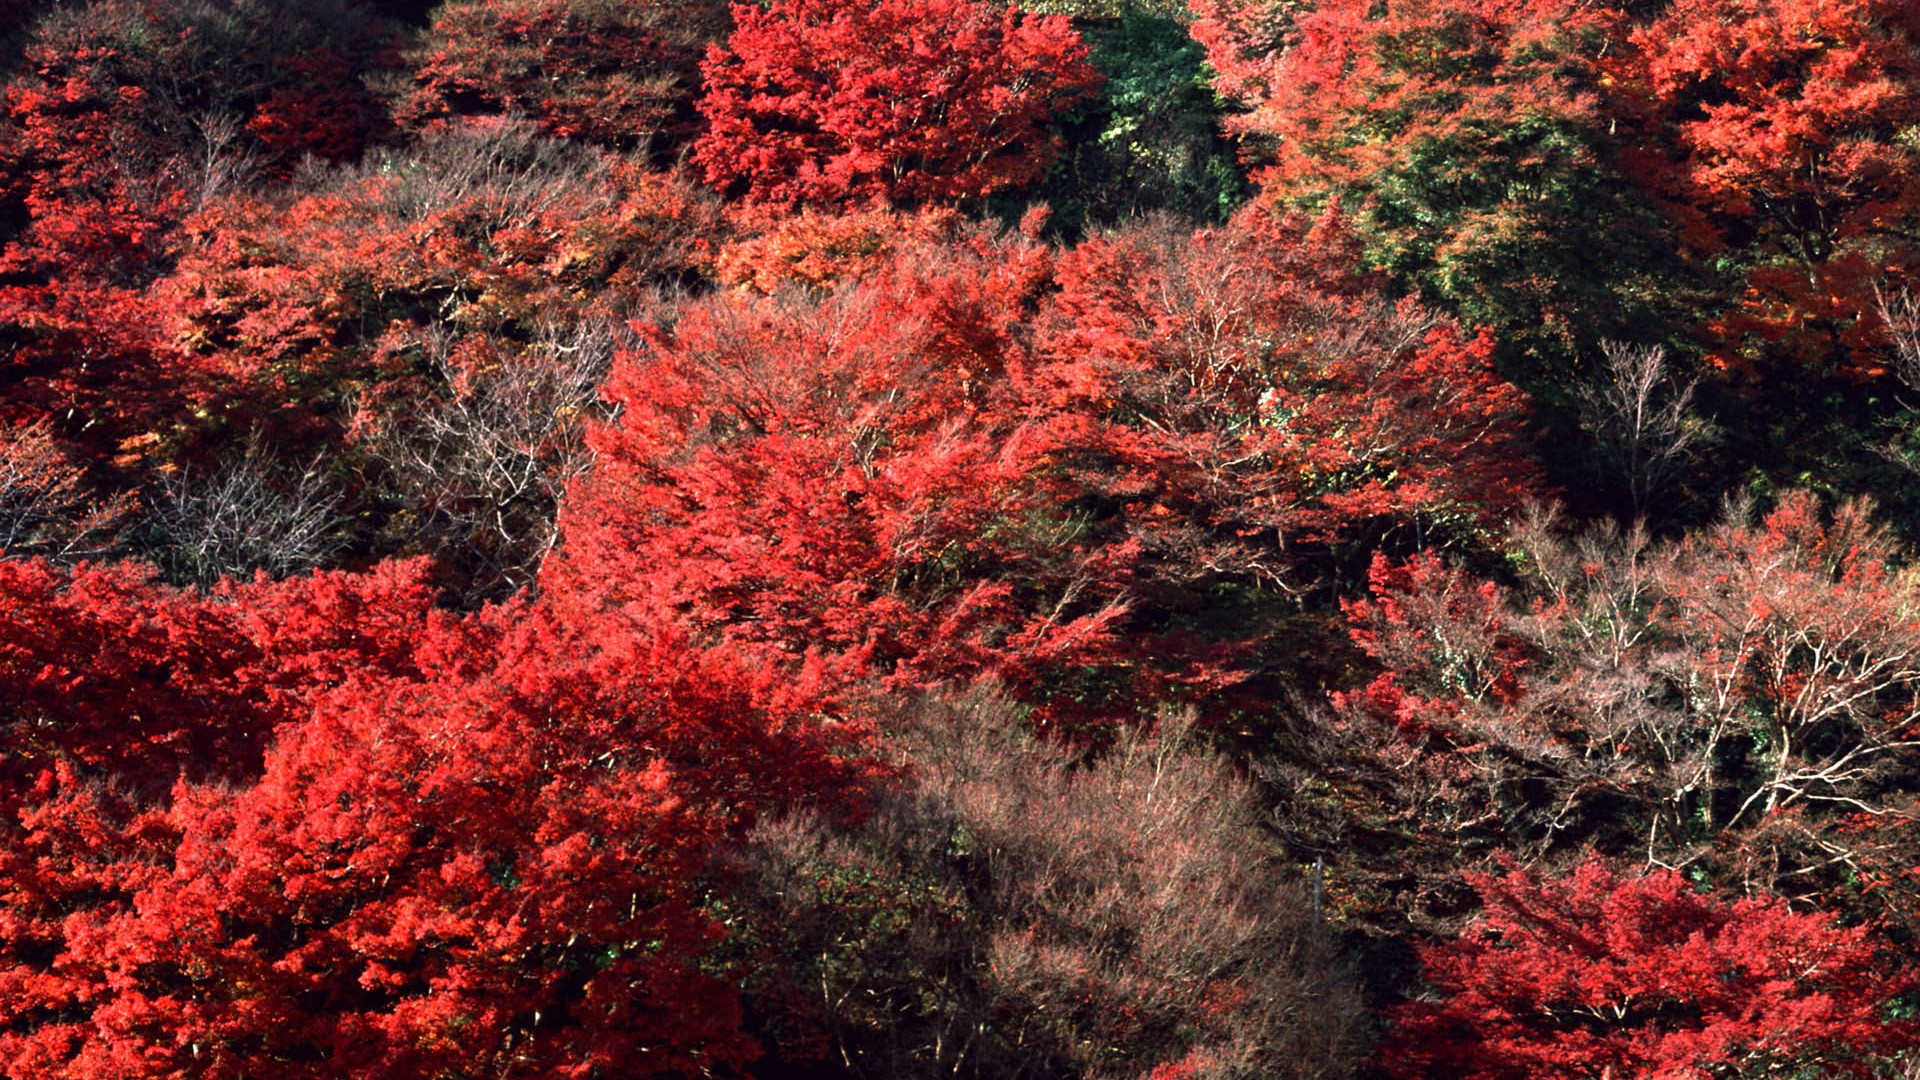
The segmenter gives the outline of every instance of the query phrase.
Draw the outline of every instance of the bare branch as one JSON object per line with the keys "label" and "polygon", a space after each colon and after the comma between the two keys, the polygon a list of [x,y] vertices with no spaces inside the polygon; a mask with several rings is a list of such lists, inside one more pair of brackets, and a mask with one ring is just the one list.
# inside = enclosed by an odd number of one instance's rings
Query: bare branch
{"label": "bare branch", "polygon": [[156,556],[184,578],[206,586],[222,578],[262,571],[277,578],[320,566],[343,547],[341,500],[317,465],[297,473],[272,458],[257,442],[251,442],[243,455],[205,476],[186,469],[167,479],[151,519],[161,546]]}
{"label": "bare branch", "polygon": [[1920,297],[1907,287],[1891,293],[1876,283],[1875,294],[1877,312],[1887,332],[1892,351],[1892,371],[1908,389],[1920,390]]}
{"label": "bare branch", "polygon": [[615,330],[605,322],[543,328],[522,352],[497,357],[485,367],[456,362],[450,332],[423,336],[434,381],[444,389],[437,398],[410,402],[405,413],[373,420],[365,449],[385,467],[377,485],[411,512],[415,545],[469,568],[474,590],[488,595],[527,586],[556,539],[555,516],[564,489],[590,465],[584,438],[585,421],[597,408],[597,390],[615,350]]}
{"label": "bare branch", "polygon": [[1575,389],[1583,426],[1601,442],[1603,453],[1628,488],[1635,518],[1643,518],[1648,512],[1654,495],[1682,467],[1700,429],[1691,411],[1697,379],[1677,380],[1662,346],[1634,346],[1610,340],[1602,345],[1602,364],[1596,380]]}
{"label": "bare branch", "polygon": [[51,420],[44,419],[0,433],[0,555],[31,555],[59,559],[99,554],[115,542],[117,529],[134,506],[130,495],[102,499],[94,497],[85,481],[84,470],[68,458],[52,434]]}

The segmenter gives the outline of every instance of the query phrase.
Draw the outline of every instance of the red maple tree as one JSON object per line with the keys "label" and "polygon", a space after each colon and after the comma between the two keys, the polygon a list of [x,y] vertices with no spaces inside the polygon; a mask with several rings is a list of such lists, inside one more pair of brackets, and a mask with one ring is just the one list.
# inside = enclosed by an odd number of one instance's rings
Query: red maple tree
{"label": "red maple tree", "polygon": [[1636,176],[1670,201],[1698,258],[1731,261],[1737,269],[1730,305],[1709,322],[1718,362],[1744,369],[1769,355],[1865,374],[1879,367],[1882,327],[1873,315],[1875,288],[1885,278],[1906,279],[1917,267],[1910,231],[1920,216],[1920,159],[1905,132],[1920,120],[1920,11],[1894,0],[1684,0],[1638,30],[1609,68],[1619,79],[1627,117],[1645,135],[1627,160]]}
{"label": "red maple tree", "polygon": [[593,433],[598,466],[568,494],[561,546],[541,584],[558,603],[672,613],[697,633],[766,651],[769,662],[789,666],[810,653],[849,680],[875,674],[899,688],[992,674],[1067,713],[1111,710],[1167,684],[1218,690],[1244,677],[1239,659],[1264,640],[1260,621],[1209,620],[1207,593],[1226,587],[1276,601],[1329,575],[1328,551],[1390,532],[1464,541],[1535,487],[1516,451],[1521,397],[1489,371],[1486,342],[1406,305],[1393,306],[1337,268],[1338,224],[1311,231],[1254,217],[1187,239],[1148,229],[1057,253],[1024,239],[975,235],[888,252],[858,285],[829,296],[717,294],[684,308],[672,326],[644,327],[645,345],[618,360],[606,388],[620,418]]}
{"label": "red maple tree", "polygon": [[1394,1009],[1395,1028],[1380,1057],[1389,1075],[1413,1078],[1446,1075],[1478,1080],[1612,1076],[1703,1077],[1730,1070],[1810,1069],[1825,1075],[1870,1076],[1863,1055],[1911,1044],[1910,1024],[1890,1021],[1886,1006],[1914,980],[1906,966],[1884,960],[1867,929],[1838,927],[1828,915],[1795,912],[1773,897],[1729,899],[1698,891],[1675,871],[1621,875],[1591,860],[1563,879],[1546,878],[1517,868],[1504,876],[1469,875],[1486,906],[1482,919],[1454,940],[1422,950],[1426,978],[1438,996]]}
{"label": "red maple tree", "polygon": [[617,1069],[629,1075],[680,1075],[741,1065],[754,1056],[729,981],[706,960],[725,929],[702,906],[702,875],[714,847],[769,809],[850,807],[863,772],[858,717],[825,718],[804,686],[676,634],[629,623],[582,624],[521,603],[459,619],[428,613],[421,566],[223,588],[208,596],[154,588],[133,571],[56,573],[24,562],[0,562],[12,603],[0,668],[8,702],[7,770],[0,778],[0,1068],[17,1077],[257,1073],[298,1076]]}
{"label": "red maple tree", "polygon": [[758,201],[781,204],[910,203],[972,200],[1038,180],[1060,149],[1048,122],[1091,94],[1100,79],[1086,61],[1086,49],[1064,17],[1033,15],[976,0],[779,0],[769,6],[735,5],[735,30],[724,45],[712,46],[702,67],[707,87],[699,108],[709,124],[696,143],[694,159],[710,181]]}

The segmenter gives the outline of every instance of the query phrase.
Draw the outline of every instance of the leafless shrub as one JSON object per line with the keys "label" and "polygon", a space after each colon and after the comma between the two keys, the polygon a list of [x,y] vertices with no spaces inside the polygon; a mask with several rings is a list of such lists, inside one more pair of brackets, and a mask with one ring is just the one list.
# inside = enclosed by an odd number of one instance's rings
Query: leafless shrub
{"label": "leafless shrub", "polygon": [[98,499],[89,490],[82,468],[68,459],[53,436],[51,420],[41,420],[0,432],[0,555],[33,555],[59,559],[99,554],[114,543],[118,527],[133,507],[129,495]]}
{"label": "leafless shrub", "polygon": [[418,220],[479,195],[518,208],[528,217],[550,207],[574,204],[583,193],[608,198],[610,159],[595,150],[542,136],[535,125],[523,120],[505,119],[486,123],[450,126],[431,132],[410,148],[375,151],[360,167],[346,170],[324,169],[305,178],[309,185],[330,186],[343,176],[348,179],[376,175],[393,180],[384,190],[385,209],[407,220]]}
{"label": "leafless shrub", "polygon": [[261,446],[252,442],[241,456],[208,473],[183,470],[165,480],[152,515],[156,559],[181,579],[207,586],[223,577],[248,575],[261,570],[277,578],[321,566],[344,546],[340,496],[316,466],[299,472],[274,460]]}
{"label": "leafless shrub", "polygon": [[465,570],[473,592],[494,596],[530,584],[540,562],[556,540],[555,513],[566,486],[589,466],[583,423],[597,406],[597,391],[616,346],[617,330],[602,321],[542,329],[523,351],[490,358],[485,365],[463,365],[455,359],[453,331],[433,326],[421,334],[433,383],[443,388],[437,397],[407,402],[406,410],[358,425],[370,431],[364,449],[384,467],[377,485],[384,496],[404,506],[412,545]]}
{"label": "leafless shrub", "polygon": [[1195,1077],[1334,1077],[1351,1075],[1358,1055],[1361,1010],[1351,984],[1317,932],[1304,883],[1273,862],[1248,786],[1220,760],[1195,748],[1187,718],[1169,716],[1155,735],[1131,732],[1091,766],[1024,731],[1013,708],[992,693],[976,692],[956,702],[930,704],[911,720],[900,742],[911,776],[857,831],[802,817],[764,824],[754,833],[744,869],[753,909],[772,935],[792,993],[847,1070],[866,1077],[1141,1077],[1160,1065],[1183,1065]]}
{"label": "leafless shrub", "polygon": [[1611,341],[1602,344],[1602,360],[1596,379],[1575,389],[1583,426],[1599,441],[1605,466],[1627,486],[1635,519],[1648,515],[1654,496],[1684,465],[1701,432],[1701,422],[1691,413],[1697,379],[1681,380],[1673,370],[1663,347],[1637,346]]}

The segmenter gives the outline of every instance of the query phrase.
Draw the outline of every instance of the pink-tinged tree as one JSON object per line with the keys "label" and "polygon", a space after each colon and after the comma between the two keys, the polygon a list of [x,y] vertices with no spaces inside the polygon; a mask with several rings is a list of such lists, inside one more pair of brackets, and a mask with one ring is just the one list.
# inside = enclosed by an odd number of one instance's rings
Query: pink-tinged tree
{"label": "pink-tinged tree", "polygon": [[1193,716],[1164,715],[1153,729],[1121,730],[1109,750],[1091,760],[1077,748],[1033,735],[1022,709],[986,688],[917,703],[891,722],[901,735],[890,748],[903,774],[851,828],[810,814],[763,822],[747,835],[738,910],[759,929],[737,945],[764,958],[750,973],[750,999],[782,1035],[769,1050],[789,1070],[823,1058],[862,1080],[1039,1075],[1340,1080],[1355,1075],[1366,1021],[1356,983],[1332,950],[1299,878],[1276,863],[1253,786],[1223,758],[1197,750]]}
{"label": "pink-tinged tree", "polygon": [[229,424],[282,429],[319,418],[336,420],[344,398],[384,379],[420,368],[425,338],[438,334],[457,351],[494,352],[553,328],[618,314],[634,294],[685,271],[694,239],[713,222],[710,200],[687,181],[622,157],[539,137],[524,124],[485,120],[433,133],[407,153],[389,152],[290,201],[245,194],[217,201],[189,219],[177,240],[181,251],[176,269],[152,291],[166,305],[166,334],[198,376],[203,397],[194,401]]}
{"label": "pink-tinged tree", "polygon": [[1887,1006],[1915,981],[1910,967],[1888,957],[1864,927],[1841,927],[1827,914],[1794,911],[1778,899],[1762,896],[1733,899],[1698,891],[1672,870],[1625,876],[1592,859],[1564,878],[1545,878],[1517,868],[1504,876],[1469,875],[1486,908],[1480,920],[1454,939],[1422,950],[1422,962],[1435,996],[1392,1010],[1394,1028],[1380,1056],[1388,1075],[1409,1078],[1443,1075],[1472,1080],[1572,1080],[1577,1077],[1777,1075],[1869,1076],[1874,1054],[1912,1045],[1912,1023],[1891,1021]]}
{"label": "pink-tinged tree", "polygon": [[519,113],[536,120],[550,136],[585,139],[627,149],[646,147],[662,153],[691,138],[696,124],[694,104],[699,88],[699,64],[705,48],[728,30],[727,4],[715,0],[456,0],[439,6],[421,44],[409,54],[413,86],[396,107],[396,119],[405,127],[428,126],[463,116]]}
{"label": "pink-tinged tree", "polygon": [[735,30],[725,44],[712,46],[702,67],[706,85],[700,109],[708,124],[695,146],[694,158],[711,183],[760,203],[831,205],[883,200],[898,204],[969,201],[1036,181],[1059,152],[1059,140],[1048,124],[1092,93],[1100,79],[1086,61],[1086,48],[1063,16],[1038,16],[977,0],[781,0],[765,8],[735,5]]}
{"label": "pink-tinged tree", "polygon": [[1907,833],[1913,816],[1912,779],[1920,765],[1920,626],[1913,576],[1899,568],[1898,548],[1859,503],[1824,514],[1813,496],[1795,492],[1764,516],[1736,506],[1721,523],[1666,543],[1606,529],[1567,539],[1537,520],[1516,535],[1525,573],[1518,590],[1504,589],[1433,557],[1375,561],[1371,599],[1347,605],[1354,639],[1380,667],[1366,687],[1335,696],[1338,727],[1363,747],[1349,754],[1381,768],[1364,786],[1434,860],[1430,878],[1444,878],[1459,846],[1516,848],[1533,857],[1580,846],[1692,867],[1744,888],[1910,926],[1920,915]]}
{"label": "pink-tinged tree", "polygon": [[[1273,92],[1281,58],[1290,43],[1298,38],[1295,27],[1297,18],[1311,7],[1301,0],[1194,0],[1188,5],[1193,17],[1188,29],[1193,39],[1205,48],[1216,92],[1243,110],[1258,109]],[[1229,118],[1244,133],[1253,129],[1248,122]]]}

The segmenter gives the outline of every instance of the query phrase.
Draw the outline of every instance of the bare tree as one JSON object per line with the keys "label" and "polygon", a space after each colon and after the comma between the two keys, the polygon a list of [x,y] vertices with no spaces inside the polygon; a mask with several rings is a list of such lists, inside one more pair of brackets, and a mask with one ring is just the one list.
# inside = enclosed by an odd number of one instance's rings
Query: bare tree
{"label": "bare tree", "polygon": [[1664,348],[1609,341],[1602,344],[1602,363],[1596,379],[1575,389],[1583,426],[1600,442],[1606,463],[1626,484],[1636,520],[1647,516],[1655,493],[1685,464],[1686,456],[1700,434],[1699,422],[1691,413],[1697,379],[1680,380],[1671,367]]}
{"label": "bare tree", "polygon": [[257,442],[250,442],[243,455],[204,475],[186,469],[166,479],[151,517],[158,546],[153,556],[182,579],[206,586],[222,578],[261,571],[279,577],[319,567],[344,546],[342,500],[317,465],[299,472],[274,460]]}
{"label": "bare tree", "polygon": [[198,151],[187,163],[187,187],[194,192],[195,206],[204,208],[228,193],[245,188],[257,175],[259,168],[258,153],[247,143],[245,128],[237,116],[229,112],[213,112],[193,118],[192,126],[197,135]]}
{"label": "bare tree", "polygon": [[407,509],[413,533],[409,543],[463,569],[475,595],[495,595],[528,585],[556,539],[555,516],[563,490],[590,463],[584,440],[585,421],[597,406],[597,391],[616,347],[616,330],[605,321],[543,327],[522,351],[479,366],[456,361],[454,332],[443,326],[430,327],[422,336],[432,381],[443,389],[437,397],[409,402],[407,411],[359,424],[370,432],[365,449],[384,467],[377,487]]}
{"label": "bare tree", "polygon": [[[1888,339],[1889,353],[1889,370],[1908,390],[1920,390],[1920,297],[1907,287],[1894,291],[1875,284],[1876,309]],[[1901,414],[1890,419],[1882,430],[1887,438],[1875,447],[1883,458],[1911,474],[1920,474],[1920,460],[1916,460],[1912,448],[1912,408],[1902,403]]]}

